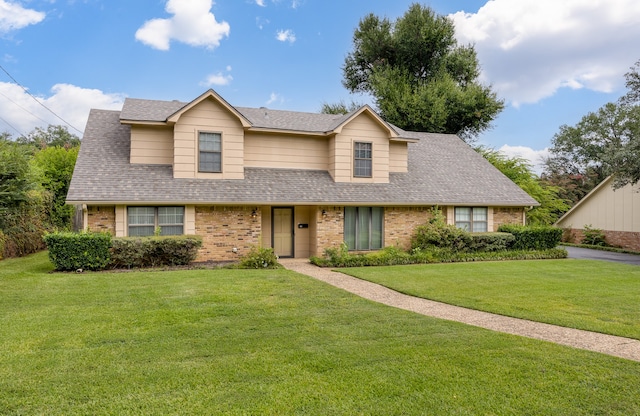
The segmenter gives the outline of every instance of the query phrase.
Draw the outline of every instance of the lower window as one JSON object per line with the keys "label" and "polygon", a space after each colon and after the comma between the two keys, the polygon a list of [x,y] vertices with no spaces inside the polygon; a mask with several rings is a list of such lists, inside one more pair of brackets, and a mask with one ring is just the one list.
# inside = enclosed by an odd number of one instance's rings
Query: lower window
{"label": "lower window", "polygon": [[383,245],[383,207],[345,207],[344,234],[344,238],[349,250],[372,250],[381,249]]}
{"label": "lower window", "polygon": [[159,235],[179,235],[183,234],[184,228],[184,207],[128,207],[128,236],[151,236],[155,234],[157,228],[159,231]]}
{"label": "lower window", "polygon": [[488,208],[484,207],[455,207],[455,223],[457,227],[472,232],[488,232]]}

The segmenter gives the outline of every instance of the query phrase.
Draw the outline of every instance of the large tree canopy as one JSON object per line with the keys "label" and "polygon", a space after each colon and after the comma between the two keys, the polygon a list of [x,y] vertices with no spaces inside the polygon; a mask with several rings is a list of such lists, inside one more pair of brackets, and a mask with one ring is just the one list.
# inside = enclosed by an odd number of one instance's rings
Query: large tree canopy
{"label": "large tree canopy", "polygon": [[370,14],[361,20],[353,35],[353,49],[346,58],[343,68],[343,84],[350,92],[370,93],[374,98],[379,111],[386,120],[408,130],[459,134],[468,141],[473,139],[480,133],[490,127],[491,121],[503,110],[504,104],[490,88],[481,84],[478,79],[481,70],[473,46],[459,46],[456,41],[454,24],[448,17],[438,15],[429,7],[413,4],[405,14],[394,22]]}
{"label": "large tree canopy", "polygon": [[607,176],[614,174],[614,188],[618,188],[630,183],[635,185],[640,179],[640,73],[640,61],[638,61],[626,75],[628,93],[615,103],[607,103],[595,112],[588,113],[574,126],[563,125],[552,140],[551,155],[546,161],[545,176],[555,181],[566,180],[567,177],[591,177],[596,180],[584,182],[591,188]]}

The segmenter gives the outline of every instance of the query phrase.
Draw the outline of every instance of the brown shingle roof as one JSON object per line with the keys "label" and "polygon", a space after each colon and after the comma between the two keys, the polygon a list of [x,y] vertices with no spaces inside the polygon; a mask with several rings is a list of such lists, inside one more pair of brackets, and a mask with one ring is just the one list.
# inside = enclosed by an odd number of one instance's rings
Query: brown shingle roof
{"label": "brown shingle roof", "polygon": [[[245,180],[173,179],[171,166],[129,164],[130,126],[121,124],[120,119],[148,121],[179,110],[186,103],[168,102],[147,106],[148,100],[137,100],[139,105],[132,107],[124,106],[123,111],[91,110],[67,199],[71,203],[168,203],[219,204],[239,203],[272,204],[295,204],[444,205],[521,206],[538,205],[534,200],[455,135],[420,133],[411,132],[412,138],[420,138],[418,143],[409,143],[409,173],[391,173],[389,184],[335,183],[327,171],[292,169],[245,168]],[[277,120],[297,131],[302,127],[324,131],[325,127],[340,121],[338,116],[268,110],[273,116],[269,121],[282,128]],[[263,110],[238,108],[253,124],[259,117],[255,114]],[[150,113],[143,113],[142,108],[148,108]]]}

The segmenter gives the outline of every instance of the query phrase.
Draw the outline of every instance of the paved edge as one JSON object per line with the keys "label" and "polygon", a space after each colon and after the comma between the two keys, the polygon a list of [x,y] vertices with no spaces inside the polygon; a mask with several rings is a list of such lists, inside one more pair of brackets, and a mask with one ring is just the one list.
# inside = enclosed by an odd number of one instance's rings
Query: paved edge
{"label": "paved edge", "polygon": [[307,259],[280,259],[280,264],[287,269],[306,275],[370,300],[401,309],[432,317],[468,324],[474,326],[501,332],[555,343],[580,349],[593,351],[640,362],[640,340],[563,327],[474,310],[402,294],[386,287],[311,264]]}

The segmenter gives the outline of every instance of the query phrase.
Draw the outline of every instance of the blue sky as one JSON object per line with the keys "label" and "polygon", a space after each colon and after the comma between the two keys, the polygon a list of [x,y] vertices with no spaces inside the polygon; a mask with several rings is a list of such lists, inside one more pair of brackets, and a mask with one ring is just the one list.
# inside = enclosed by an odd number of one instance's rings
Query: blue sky
{"label": "blue sky", "polygon": [[[317,112],[324,102],[351,101],[370,103],[370,97],[349,94],[341,85],[343,59],[350,50],[353,31],[362,17],[369,13],[396,19],[414,2],[406,0],[111,0],[0,0],[0,109],[0,131],[16,136],[50,124],[65,124],[44,106],[74,127],[68,129],[80,137],[90,108],[120,109],[125,97],[190,101],[211,87],[233,105]],[[491,84],[508,106],[494,123],[494,128],[480,136],[480,143],[537,161],[562,124],[574,125],[582,116],[625,93],[623,75],[640,57],[640,3],[636,0],[433,0],[422,3],[453,19],[460,43],[474,43],[483,71],[483,82]]]}

